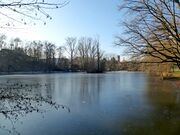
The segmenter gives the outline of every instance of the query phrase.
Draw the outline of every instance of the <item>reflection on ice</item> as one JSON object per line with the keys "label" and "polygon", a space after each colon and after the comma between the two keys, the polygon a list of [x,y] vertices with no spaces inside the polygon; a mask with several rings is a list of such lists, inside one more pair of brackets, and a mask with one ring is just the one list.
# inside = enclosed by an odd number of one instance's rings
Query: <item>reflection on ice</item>
{"label": "reflection on ice", "polygon": [[55,102],[53,102],[51,96],[42,96],[42,95],[39,90],[42,89],[47,89],[47,84],[33,83],[25,83],[18,81],[8,81],[0,84],[0,117],[1,121],[7,121],[4,123],[9,123],[11,127],[6,126],[6,125],[1,122],[0,124],[0,128],[9,133],[15,134],[19,134],[19,133],[16,129],[15,123],[17,122],[20,117],[24,117],[30,113],[36,112],[37,113],[44,113],[49,110],[54,109],[58,110],[61,106],[62,109],[66,109],[70,112],[69,108],[63,105],[60,105]]}
{"label": "reflection on ice", "polygon": [[[177,135],[180,130],[180,113],[179,90],[172,87],[172,85],[165,81],[160,81],[143,73],[131,72],[113,72],[115,73],[97,74],[87,74],[81,73],[73,74],[53,74],[31,75],[0,76],[0,134],[4,135],[21,133],[23,135],[36,135],[45,134],[49,135],[53,134],[72,135],[77,135],[81,134],[90,135],[157,135]],[[57,111],[57,109],[64,107],[65,111]],[[67,113],[70,111],[69,108],[71,109],[71,113]]]}

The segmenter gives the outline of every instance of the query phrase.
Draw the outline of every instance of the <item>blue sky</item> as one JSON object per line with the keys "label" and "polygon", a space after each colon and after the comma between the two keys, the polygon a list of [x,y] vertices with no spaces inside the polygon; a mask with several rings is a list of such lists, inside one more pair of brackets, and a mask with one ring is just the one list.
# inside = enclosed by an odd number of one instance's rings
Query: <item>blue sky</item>
{"label": "blue sky", "polygon": [[5,30],[5,31],[8,35],[15,36],[19,35],[25,39],[36,39],[47,40],[55,43],[58,45],[63,45],[64,42],[66,37],[71,36],[77,37],[86,36],[94,37],[99,36],[100,38],[101,47],[105,52],[118,54],[122,52],[121,48],[115,47],[113,46],[114,37],[117,33],[121,33],[121,29],[118,25],[119,21],[123,18],[122,14],[119,12],[117,7],[120,2],[120,0],[70,0],[70,3],[66,6],[61,9],[53,10],[48,11],[53,18],[51,21],[47,20],[47,25],[44,26],[41,22],[37,23],[37,25],[32,27],[27,27],[26,29],[22,30]]}

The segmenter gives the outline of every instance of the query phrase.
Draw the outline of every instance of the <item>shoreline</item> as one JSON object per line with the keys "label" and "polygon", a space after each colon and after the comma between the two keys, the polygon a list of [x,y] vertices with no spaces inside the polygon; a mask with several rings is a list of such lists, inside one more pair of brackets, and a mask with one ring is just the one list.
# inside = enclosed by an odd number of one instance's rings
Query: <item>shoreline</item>
{"label": "shoreline", "polygon": [[41,74],[47,74],[60,73],[75,73],[77,72],[73,72],[59,71],[55,71],[47,72],[39,71],[37,72],[8,72],[10,73],[6,72],[0,72],[0,76],[3,75],[28,75]]}
{"label": "shoreline", "polygon": [[[30,75],[43,74],[47,74],[62,73],[85,73],[83,72],[74,72],[70,71],[72,72],[68,71],[54,71],[48,72],[38,71],[36,72],[8,72],[10,73],[6,72],[0,72],[0,76],[7,75]],[[169,82],[176,88],[180,89],[180,77],[174,77],[170,78],[166,78],[162,80],[165,81]]]}

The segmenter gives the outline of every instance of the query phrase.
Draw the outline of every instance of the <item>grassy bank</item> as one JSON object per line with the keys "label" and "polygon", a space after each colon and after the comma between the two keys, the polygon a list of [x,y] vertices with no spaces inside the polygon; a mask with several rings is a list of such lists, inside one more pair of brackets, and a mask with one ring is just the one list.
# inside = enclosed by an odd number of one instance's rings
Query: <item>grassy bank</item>
{"label": "grassy bank", "polygon": [[180,71],[176,71],[172,73],[172,76],[177,79],[180,79]]}

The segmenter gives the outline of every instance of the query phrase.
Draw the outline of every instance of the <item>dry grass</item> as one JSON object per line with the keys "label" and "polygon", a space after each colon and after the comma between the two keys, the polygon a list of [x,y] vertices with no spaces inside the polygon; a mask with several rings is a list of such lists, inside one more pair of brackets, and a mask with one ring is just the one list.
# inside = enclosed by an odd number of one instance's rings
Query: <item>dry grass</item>
{"label": "dry grass", "polygon": [[180,78],[180,71],[176,71],[172,73],[172,76],[176,78]]}

